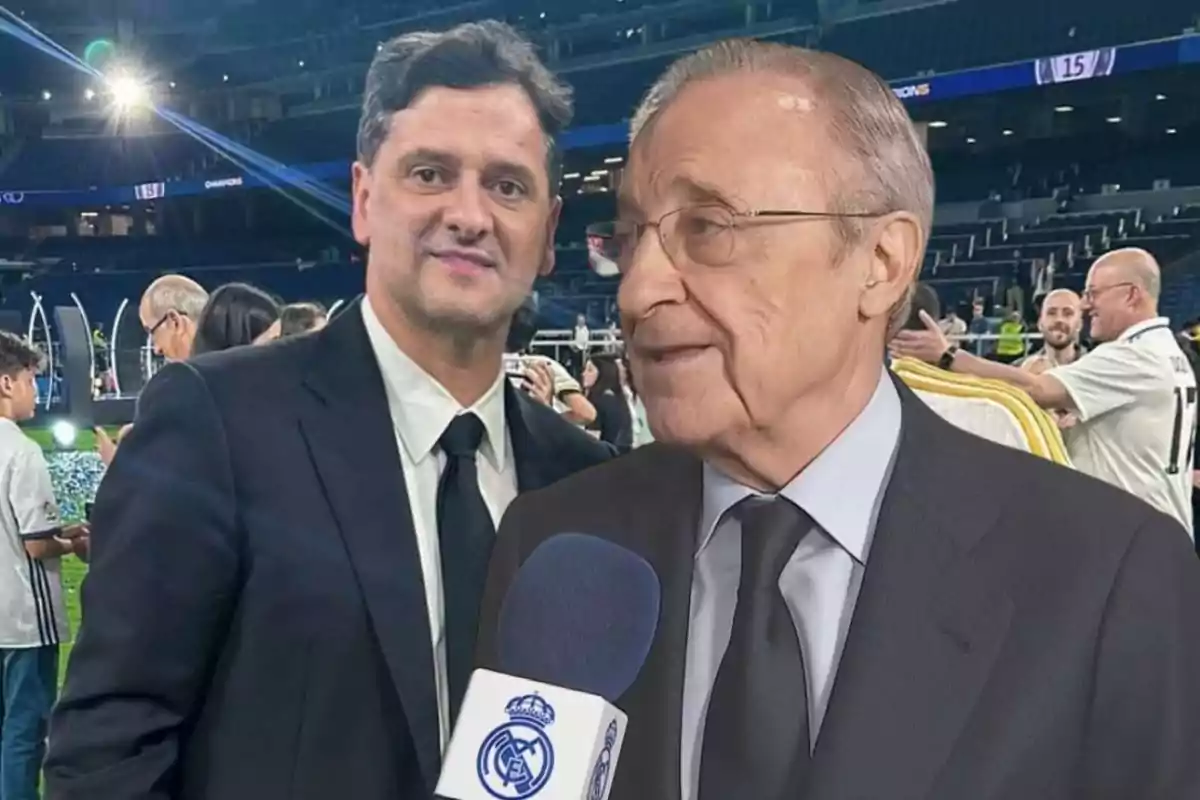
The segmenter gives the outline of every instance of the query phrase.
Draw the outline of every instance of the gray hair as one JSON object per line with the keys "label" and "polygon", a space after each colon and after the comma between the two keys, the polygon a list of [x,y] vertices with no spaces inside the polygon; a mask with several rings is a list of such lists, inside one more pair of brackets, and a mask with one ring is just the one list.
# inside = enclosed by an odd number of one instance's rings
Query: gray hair
{"label": "gray hair", "polygon": [[162,318],[170,311],[175,311],[193,320],[198,319],[208,299],[208,294],[202,286],[191,279],[181,275],[166,275],[154,280],[144,293],[143,298],[151,315],[157,320]]}
{"label": "gray hair", "polygon": [[[826,175],[833,211],[862,213],[906,211],[918,217],[923,235],[922,254],[932,226],[934,202],[933,174],[927,150],[905,107],[881,78],[859,64],[834,54],[786,45],[743,39],[721,41],[674,62],[650,89],[631,120],[631,144],[691,82],[742,72],[770,72],[802,79],[827,102],[830,144],[841,149],[846,158],[827,161],[831,174]],[[891,313],[888,338],[901,328],[908,317],[913,291],[912,285]],[[864,230],[861,220],[835,219],[840,236],[847,247],[859,241]]]}
{"label": "gray hair", "polygon": [[518,85],[525,91],[534,107],[548,143],[547,165],[552,193],[558,190],[562,159],[555,140],[569,123],[573,114],[572,89],[553,75],[539,59],[532,44],[509,25],[493,20],[461,24],[445,32],[424,31],[402,34],[383,44],[376,53],[366,76],[362,109],[357,134],[358,159],[370,167],[387,136],[392,116],[409,105],[426,89],[437,86],[459,89],[468,89],[505,84]]}

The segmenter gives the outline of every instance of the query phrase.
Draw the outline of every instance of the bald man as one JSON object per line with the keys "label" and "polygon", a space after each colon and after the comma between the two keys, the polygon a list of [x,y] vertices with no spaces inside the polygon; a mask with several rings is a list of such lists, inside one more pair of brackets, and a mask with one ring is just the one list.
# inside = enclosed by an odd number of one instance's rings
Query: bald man
{"label": "bald man", "polygon": [[1168,319],[1159,316],[1157,306],[1161,288],[1160,270],[1153,256],[1142,249],[1126,248],[1110,252],[1096,261],[1088,275],[1081,309],[1091,314],[1091,336],[1102,345],[1074,362],[1037,374],[983,360],[960,350],[943,336],[935,321],[925,315],[926,330],[901,332],[893,343],[893,352],[938,364],[955,372],[1004,380],[1026,390],[1042,408],[1069,411],[1078,421],[1064,436],[1071,461],[1080,470],[1129,491],[1180,522],[1189,535],[1193,535],[1191,469],[1196,417],[1197,386],[1194,372],[1171,331]]}
{"label": "bald man", "polygon": [[193,280],[181,275],[165,275],[153,281],[143,294],[139,308],[139,318],[151,341],[154,350],[170,361],[182,361],[189,357],[196,331],[196,322],[208,298],[208,294],[202,286]]}
{"label": "bald man", "polygon": [[1043,338],[1043,348],[1023,360],[1018,366],[1038,376],[1052,368],[1074,363],[1085,351],[1079,343],[1083,318],[1081,297],[1070,289],[1056,289],[1044,297],[1038,322],[1038,328]]}
{"label": "bald man", "polygon": [[[139,307],[139,318],[155,352],[170,361],[182,361],[189,357],[197,328],[196,322],[209,297],[207,291],[195,281],[182,275],[165,275],[153,281],[142,295]],[[132,426],[124,425],[114,439],[103,427],[95,427],[97,450],[104,464],[110,465],[121,441]]]}

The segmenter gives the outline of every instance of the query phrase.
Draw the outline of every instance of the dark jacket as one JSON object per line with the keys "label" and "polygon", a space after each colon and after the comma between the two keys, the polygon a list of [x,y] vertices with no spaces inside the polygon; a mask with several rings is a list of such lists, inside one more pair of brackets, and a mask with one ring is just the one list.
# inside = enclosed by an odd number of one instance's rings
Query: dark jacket
{"label": "dark jacket", "polygon": [[[383,381],[357,308],[318,333],[262,347],[231,350],[169,366],[148,386],[139,417],[102,484],[93,514],[93,560],[83,593],[85,616],[60,703],[53,717],[46,777],[47,797],[58,800],[406,800],[430,796],[440,770],[439,735],[428,617],[414,528]],[[545,408],[506,386],[508,424],[521,491],[539,488],[607,458],[611,451]]]}

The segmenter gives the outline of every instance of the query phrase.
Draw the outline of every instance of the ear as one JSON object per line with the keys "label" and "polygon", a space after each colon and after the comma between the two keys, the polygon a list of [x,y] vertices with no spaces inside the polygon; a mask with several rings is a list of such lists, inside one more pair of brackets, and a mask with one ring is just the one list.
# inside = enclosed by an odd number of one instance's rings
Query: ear
{"label": "ear", "polygon": [[561,196],[557,195],[552,199],[547,223],[546,238],[546,248],[542,264],[538,274],[544,278],[552,273],[556,262],[555,253],[555,237],[563,203]]}
{"label": "ear", "polygon": [[369,247],[368,205],[371,189],[371,177],[370,168],[360,161],[355,161],[352,166],[352,212],[351,219],[354,238],[361,245]]}
{"label": "ear", "polygon": [[919,219],[909,212],[894,212],[881,219],[875,226],[874,241],[869,258],[866,279],[860,297],[860,313],[865,319],[886,318],[916,279],[920,269],[925,238]]}
{"label": "ear", "polygon": [[14,395],[15,383],[13,376],[8,374],[0,375],[0,397],[6,398],[10,398]]}

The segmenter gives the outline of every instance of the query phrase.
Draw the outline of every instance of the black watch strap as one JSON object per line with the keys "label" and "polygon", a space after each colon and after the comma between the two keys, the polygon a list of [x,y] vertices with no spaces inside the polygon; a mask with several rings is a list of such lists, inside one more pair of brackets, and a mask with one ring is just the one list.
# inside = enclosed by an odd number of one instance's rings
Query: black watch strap
{"label": "black watch strap", "polygon": [[960,348],[957,344],[951,344],[942,355],[938,362],[939,368],[949,371],[952,369],[956,355]]}

